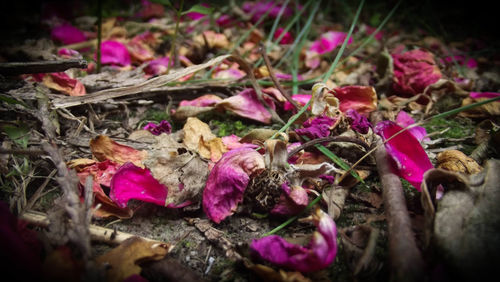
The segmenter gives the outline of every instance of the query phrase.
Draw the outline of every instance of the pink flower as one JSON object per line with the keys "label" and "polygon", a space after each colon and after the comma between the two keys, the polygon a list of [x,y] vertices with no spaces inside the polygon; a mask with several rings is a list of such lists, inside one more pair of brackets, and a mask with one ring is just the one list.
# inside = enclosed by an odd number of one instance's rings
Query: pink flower
{"label": "pink flower", "polygon": [[52,40],[57,41],[59,41],[66,45],[81,42],[86,40],[86,37],[82,31],[75,27],[71,25],[67,24],[53,28],[51,32],[51,36]]}
{"label": "pink flower", "polygon": [[[251,119],[256,120],[268,124],[271,122],[271,115],[267,109],[261,104],[257,97],[255,90],[251,88],[247,88],[239,93],[239,94],[225,99],[221,102],[217,104],[217,107],[223,109],[230,111],[240,116]],[[267,98],[268,99],[264,98],[269,106],[274,109],[275,106],[271,99]]]}
{"label": "pink flower", "polygon": [[[105,41],[101,43],[101,63],[104,64],[123,66],[127,66],[131,64],[131,60],[129,52],[125,46],[125,45],[117,41],[108,40],[110,41]],[[93,59],[97,60],[97,54],[95,54]]]}
{"label": "pink flower", "polygon": [[433,54],[421,49],[417,49],[415,50],[409,51],[402,54],[392,54],[394,70],[393,90],[398,94],[406,96],[412,96],[423,92],[426,87],[438,81],[443,76],[435,62]]}
{"label": "pink flower", "polygon": [[214,166],[209,175],[206,186],[203,192],[203,209],[208,217],[214,222],[219,223],[236,210],[237,206],[243,199],[243,195],[251,177],[259,173],[265,168],[264,159],[258,152],[251,148],[243,147],[244,148],[234,149],[225,153],[219,161]]}
{"label": "pink flower", "polygon": [[170,134],[172,129],[172,128],[169,122],[165,120],[163,120],[159,123],[161,124],[157,124],[150,122],[145,126],[144,125],[144,130],[148,130],[149,131],[154,135],[159,135],[162,133]]}
{"label": "pink flower", "polygon": [[152,175],[148,168],[140,168],[129,162],[121,166],[119,170],[115,174],[111,180],[110,191],[110,198],[122,208],[127,207],[127,202],[131,199],[135,199],[156,204],[161,206],[165,205],[168,193],[168,188],[159,182]]}
{"label": "pink flower", "polygon": [[[315,52],[321,55],[322,54],[330,52],[334,50],[338,46],[342,45],[347,35],[346,33],[342,32],[335,31],[331,31],[321,35],[319,40],[313,42],[310,47],[309,51]],[[352,37],[348,40],[348,44],[352,44]]]}
{"label": "pink flower", "polygon": [[[400,126],[404,128],[415,123],[414,119],[404,111],[400,111],[397,116],[395,122]],[[408,129],[408,130],[419,142],[426,141],[430,141],[430,137],[426,137],[427,135],[426,129],[423,127],[418,126]]]}
{"label": "pink flower", "polygon": [[335,119],[325,115],[314,117],[304,122],[301,129],[296,129],[295,132],[300,135],[306,135],[309,139],[313,139],[330,136],[330,130],[335,123],[337,119]]}
{"label": "pink flower", "polygon": [[[290,32],[287,31],[283,36],[280,41],[279,44],[289,44],[293,43],[294,40]],[[284,29],[280,27],[276,30],[276,31],[273,37],[274,39],[275,40],[276,40],[281,36],[284,31]]]}
{"label": "pink flower", "polygon": [[278,266],[302,272],[309,272],[321,270],[329,266],[335,259],[337,252],[337,244],[336,240],[337,234],[336,226],[333,220],[325,213],[318,208],[312,215],[313,221],[317,228],[310,242],[307,246],[302,246],[289,243],[277,235],[273,235],[253,240],[250,247],[253,255]]}
{"label": "pink flower", "polygon": [[[417,190],[421,190],[420,186],[425,172],[433,167],[426,153],[414,135],[407,131],[404,131],[384,144],[387,152],[394,162],[393,168],[399,176],[411,183]],[[389,138],[401,130],[403,128],[391,121],[381,121],[375,127],[375,132],[385,140],[389,139]]]}

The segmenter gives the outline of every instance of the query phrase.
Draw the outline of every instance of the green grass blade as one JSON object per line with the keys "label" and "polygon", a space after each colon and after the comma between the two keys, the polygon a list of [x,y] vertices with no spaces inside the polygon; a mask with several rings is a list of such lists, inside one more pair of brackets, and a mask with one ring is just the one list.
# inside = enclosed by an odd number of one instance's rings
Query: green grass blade
{"label": "green grass blade", "polygon": [[357,10],[354,18],[348,33],[341,47],[330,68],[326,74],[324,75],[323,82],[326,83],[328,79],[332,74],[336,67],[344,51],[355,27],[364,4],[365,0],[361,0],[361,1]]}
{"label": "green grass blade", "polygon": [[496,97],[494,97],[489,99],[464,106],[439,114],[433,116],[425,120],[425,122],[428,121],[446,117],[457,114],[464,111],[486,104],[496,101],[500,100],[500,96]]}

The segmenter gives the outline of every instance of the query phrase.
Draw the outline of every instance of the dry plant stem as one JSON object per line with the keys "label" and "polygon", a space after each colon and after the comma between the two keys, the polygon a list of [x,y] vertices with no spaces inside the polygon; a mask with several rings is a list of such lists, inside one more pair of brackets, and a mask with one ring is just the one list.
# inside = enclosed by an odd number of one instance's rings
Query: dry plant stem
{"label": "dry plant stem", "polygon": [[422,281],[424,274],[424,263],[420,252],[416,244],[414,235],[411,228],[411,223],[407,209],[404,195],[402,185],[398,176],[392,173],[390,165],[389,158],[384,146],[379,146],[375,152],[377,167],[382,186],[383,194],[383,200],[386,218],[387,218],[389,243],[389,253],[391,268],[391,281]]}
{"label": "dry plant stem", "polygon": [[262,46],[260,48],[260,52],[267,68],[269,72],[270,77],[274,84],[283,96],[294,106],[296,110],[300,110],[300,107],[295,100],[293,100],[286,90],[283,89],[276,77],[272,68],[271,63],[266,53],[266,49]]}
{"label": "dry plant stem", "polygon": [[[95,225],[90,225],[89,228],[91,237],[93,241],[97,241],[112,245],[119,245],[124,241],[132,237],[139,237],[142,239],[149,241],[156,241],[149,238],[142,237],[134,235],[129,233],[121,232],[111,229]],[[19,217],[22,219],[33,225],[43,227],[45,228],[49,226],[50,222],[46,214],[34,211],[28,211],[23,214]]]}
{"label": "dry plant stem", "polygon": [[43,150],[31,149],[10,149],[0,148],[0,154],[17,154],[21,155],[38,156],[43,155],[45,152]]}
{"label": "dry plant stem", "polygon": [[61,72],[71,68],[87,68],[87,61],[83,60],[72,60],[43,61],[33,62],[14,62],[0,63],[0,74],[8,75],[32,74],[37,73],[44,73]]}
{"label": "dry plant stem", "polygon": [[314,145],[319,144],[325,142],[345,142],[354,143],[361,146],[366,150],[369,150],[369,145],[364,142],[363,141],[358,139],[345,136],[329,136],[327,137],[319,138],[311,140],[301,145],[293,150],[288,154],[288,158],[289,158],[300,151]]}

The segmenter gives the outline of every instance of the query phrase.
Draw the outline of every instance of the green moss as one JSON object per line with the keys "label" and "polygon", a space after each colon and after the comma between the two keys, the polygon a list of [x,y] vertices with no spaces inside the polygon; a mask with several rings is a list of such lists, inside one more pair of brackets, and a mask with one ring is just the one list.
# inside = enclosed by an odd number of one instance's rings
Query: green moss
{"label": "green moss", "polygon": [[450,129],[442,134],[437,135],[432,138],[462,138],[470,136],[474,133],[474,127],[473,123],[470,119],[458,117],[453,117],[449,118],[444,118],[440,119],[432,120],[422,126],[427,130],[428,133],[436,132],[440,132],[448,128]]}

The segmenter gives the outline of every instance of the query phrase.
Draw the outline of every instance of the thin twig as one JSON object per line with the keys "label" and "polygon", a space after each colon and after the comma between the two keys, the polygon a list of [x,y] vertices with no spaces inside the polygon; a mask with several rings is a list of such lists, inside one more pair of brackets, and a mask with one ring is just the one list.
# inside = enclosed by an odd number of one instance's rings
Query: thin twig
{"label": "thin twig", "polygon": [[276,77],[272,68],[271,63],[266,53],[266,49],[262,46],[260,48],[260,52],[267,68],[272,81],[277,88],[284,97],[299,111],[300,107],[295,100],[293,100],[289,94],[283,88],[280,84]]}
{"label": "thin twig", "polygon": [[0,63],[0,74],[7,75],[32,74],[37,73],[46,73],[61,72],[71,68],[87,68],[87,61],[80,59],[73,59],[71,60],[42,61],[34,62],[14,62]]}
{"label": "thin twig", "polygon": [[345,136],[329,136],[327,137],[313,139],[305,143],[294,149],[288,154],[288,158],[289,158],[300,151],[311,146],[325,142],[345,142],[354,143],[361,146],[366,150],[369,150],[369,146],[363,141],[359,139]]}

